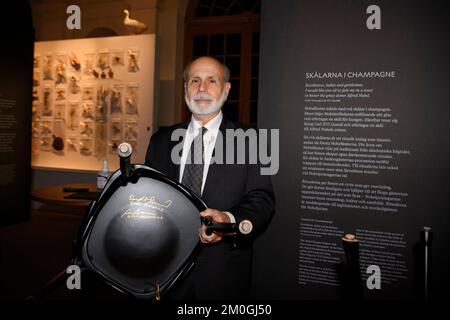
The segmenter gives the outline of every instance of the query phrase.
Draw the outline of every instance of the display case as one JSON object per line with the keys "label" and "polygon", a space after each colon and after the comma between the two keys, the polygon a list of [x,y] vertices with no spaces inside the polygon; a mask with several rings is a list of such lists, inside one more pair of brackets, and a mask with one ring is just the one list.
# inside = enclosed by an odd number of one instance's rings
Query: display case
{"label": "display case", "polygon": [[122,142],[128,142],[134,147],[133,162],[144,163],[147,146],[153,130],[155,65],[155,34],[38,42],[35,43],[32,115],[32,168],[69,169],[83,171],[98,171],[104,159],[108,160],[110,169],[115,171],[119,166],[116,153],[117,146]]}

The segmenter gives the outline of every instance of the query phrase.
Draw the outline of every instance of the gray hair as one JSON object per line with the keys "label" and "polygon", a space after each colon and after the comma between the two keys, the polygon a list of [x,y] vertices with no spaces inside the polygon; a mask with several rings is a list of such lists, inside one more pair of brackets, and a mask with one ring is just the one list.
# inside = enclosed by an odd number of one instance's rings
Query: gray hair
{"label": "gray hair", "polygon": [[[211,58],[215,60],[222,66],[223,70],[223,82],[226,83],[229,81],[230,75],[230,71],[228,67],[223,63],[212,57],[207,56],[203,56],[206,57]],[[183,72],[183,78],[185,82],[188,82],[189,78],[189,71],[191,66],[193,62],[202,57],[200,57],[190,62],[185,68]]]}

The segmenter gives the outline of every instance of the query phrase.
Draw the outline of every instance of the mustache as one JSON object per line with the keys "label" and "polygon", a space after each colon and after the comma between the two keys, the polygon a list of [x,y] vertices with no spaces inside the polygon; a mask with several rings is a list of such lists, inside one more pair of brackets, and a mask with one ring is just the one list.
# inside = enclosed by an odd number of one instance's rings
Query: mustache
{"label": "mustache", "polygon": [[214,99],[207,94],[205,93],[199,93],[195,94],[192,98],[192,100],[206,100],[213,101]]}

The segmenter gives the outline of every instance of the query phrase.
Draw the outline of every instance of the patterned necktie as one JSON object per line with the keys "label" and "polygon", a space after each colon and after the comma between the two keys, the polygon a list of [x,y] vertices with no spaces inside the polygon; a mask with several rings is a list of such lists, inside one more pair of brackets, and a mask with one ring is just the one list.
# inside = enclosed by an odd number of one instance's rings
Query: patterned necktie
{"label": "patterned necktie", "polygon": [[203,136],[207,130],[205,127],[201,127],[201,132],[193,139],[185,165],[182,180],[182,184],[189,188],[191,190],[198,195],[201,196],[201,189],[203,177],[204,161],[204,155]]}

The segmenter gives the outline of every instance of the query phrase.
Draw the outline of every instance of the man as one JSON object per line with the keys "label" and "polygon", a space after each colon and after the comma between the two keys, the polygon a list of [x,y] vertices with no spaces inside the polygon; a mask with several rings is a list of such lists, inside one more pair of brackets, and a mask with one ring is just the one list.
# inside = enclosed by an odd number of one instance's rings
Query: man
{"label": "man", "polygon": [[[184,73],[185,102],[192,113],[191,120],[159,131],[152,136],[146,156],[146,164],[166,174],[171,178],[180,182],[201,196],[209,208],[199,214],[203,217],[211,217],[214,222],[235,222],[252,231],[247,235],[230,235],[217,232],[207,236],[204,225],[199,231],[199,237],[204,246],[196,260],[194,268],[172,293],[172,298],[209,299],[243,299],[249,297],[251,276],[251,240],[264,229],[271,217],[274,207],[274,196],[269,176],[261,175],[259,165],[248,163],[249,145],[245,148],[247,164],[229,164],[210,161],[214,157],[220,136],[226,137],[226,130],[245,129],[250,128],[229,121],[223,116],[221,109],[230,91],[229,74],[228,68],[212,57],[200,57],[189,64]],[[172,150],[180,141],[171,141],[172,133],[179,128],[185,129],[181,159],[179,165],[171,159]],[[200,170],[193,156],[196,152],[200,152]],[[202,147],[195,148],[195,140],[202,142]]]}

